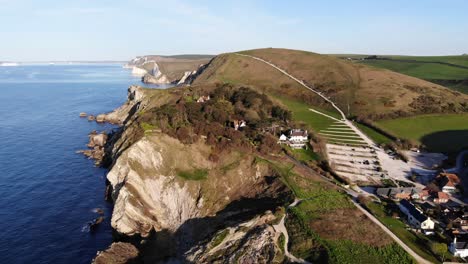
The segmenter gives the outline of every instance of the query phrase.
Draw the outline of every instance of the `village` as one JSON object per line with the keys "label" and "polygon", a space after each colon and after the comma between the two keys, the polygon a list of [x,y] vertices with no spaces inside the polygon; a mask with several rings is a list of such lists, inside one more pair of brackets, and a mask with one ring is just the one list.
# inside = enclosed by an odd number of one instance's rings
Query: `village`
{"label": "village", "polygon": [[455,256],[464,258],[468,256],[468,208],[464,202],[460,200],[462,191],[461,182],[457,174],[451,173],[441,172],[423,188],[415,187],[403,187],[377,188],[375,192],[379,199],[385,200],[397,204],[401,214],[395,214],[395,217],[403,221],[415,232],[419,232],[426,235],[430,238],[435,235],[446,239],[449,251]]}

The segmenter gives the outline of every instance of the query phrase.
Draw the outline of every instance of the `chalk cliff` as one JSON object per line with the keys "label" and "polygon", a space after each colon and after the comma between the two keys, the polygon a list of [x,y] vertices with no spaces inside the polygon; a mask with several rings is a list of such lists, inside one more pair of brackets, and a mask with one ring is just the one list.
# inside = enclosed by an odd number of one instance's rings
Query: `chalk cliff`
{"label": "chalk cliff", "polygon": [[175,84],[179,85],[184,84],[189,84],[205,67],[211,60],[212,56],[206,55],[182,55],[180,56],[144,56],[138,57],[132,60],[123,67],[127,68],[131,68],[134,75],[141,76],[143,82],[153,84]]}

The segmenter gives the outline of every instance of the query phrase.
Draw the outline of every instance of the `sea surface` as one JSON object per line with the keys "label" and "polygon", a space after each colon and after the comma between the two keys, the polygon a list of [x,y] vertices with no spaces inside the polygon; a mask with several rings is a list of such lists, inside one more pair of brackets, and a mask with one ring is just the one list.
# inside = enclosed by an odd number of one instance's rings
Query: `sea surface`
{"label": "sea surface", "polygon": [[[110,225],[112,205],[104,200],[106,169],[93,167],[93,162],[75,151],[86,148],[89,132],[93,130],[111,130],[113,126],[105,124],[98,124],[79,117],[80,112],[97,114],[111,111],[125,101],[128,86],[132,84],[140,84],[140,79],[131,75],[130,71],[117,64],[85,64],[80,65],[26,65],[15,67],[0,67],[0,263],[90,263],[98,250],[104,250],[112,241],[112,231]],[[97,213],[93,212],[97,207],[104,210],[105,221],[90,233],[85,224],[98,217]]]}

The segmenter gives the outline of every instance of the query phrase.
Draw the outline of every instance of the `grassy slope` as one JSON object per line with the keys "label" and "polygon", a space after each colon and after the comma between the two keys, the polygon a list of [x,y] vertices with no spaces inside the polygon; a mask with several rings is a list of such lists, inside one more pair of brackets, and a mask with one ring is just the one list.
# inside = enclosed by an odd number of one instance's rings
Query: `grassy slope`
{"label": "grassy slope", "polygon": [[[286,222],[290,237],[290,251],[295,255],[316,263],[413,263],[411,258],[384,233],[358,211],[348,199],[346,194],[340,192],[319,178],[311,178],[308,174],[304,173],[289,165],[257,158],[257,162],[269,164],[272,169],[294,193],[296,197],[304,200],[295,207],[290,208]],[[359,225],[356,224],[356,219],[359,219]],[[320,224],[314,226],[315,222]]]}
{"label": "grassy slope", "polygon": [[275,64],[329,96],[337,103],[339,107],[347,112],[349,106],[351,115],[370,116],[374,114],[391,114],[398,110],[412,113],[416,110],[409,105],[414,99],[422,95],[431,96],[441,101],[441,106],[451,102],[460,103],[468,100],[468,96],[459,94],[441,86],[419,79],[389,71],[354,63],[328,56],[302,51],[279,49],[260,49],[241,52],[270,61]]}
{"label": "grassy slope", "polygon": [[427,239],[422,235],[417,235],[407,230],[405,224],[399,220],[394,218],[386,213],[384,207],[381,205],[371,202],[367,206],[372,213],[386,226],[412,249],[419,255],[424,258],[434,263],[440,263],[434,256],[430,250],[426,245]]}
{"label": "grassy slope", "polygon": [[371,128],[367,126],[362,124],[356,123],[356,124],[360,130],[372,139],[375,143],[380,144],[386,144],[391,142],[392,140],[386,136]]}
{"label": "grassy slope", "polygon": [[468,147],[468,114],[460,115],[452,114],[454,115],[427,115],[412,117],[389,120],[383,120],[376,123],[384,129],[387,130],[400,137],[414,140],[424,144],[434,151],[451,152],[456,151],[464,147]]}

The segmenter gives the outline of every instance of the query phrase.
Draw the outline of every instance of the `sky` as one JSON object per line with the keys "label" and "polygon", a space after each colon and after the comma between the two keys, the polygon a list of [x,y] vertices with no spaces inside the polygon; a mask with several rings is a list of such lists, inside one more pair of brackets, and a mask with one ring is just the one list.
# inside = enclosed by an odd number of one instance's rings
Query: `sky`
{"label": "sky", "polygon": [[0,61],[100,60],[128,60],[139,55],[157,54],[162,55],[187,54],[216,54],[241,50],[269,47],[299,49],[321,53],[360,54],[447,55],[468,53],[468,0],[379,0],[333,0],[325,1],[303,0],[257,0],[217,1],[199,0],[195,1],[181,0],[68,0],[0,0]]}

